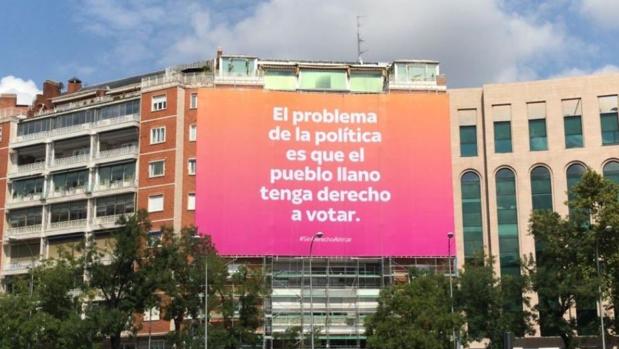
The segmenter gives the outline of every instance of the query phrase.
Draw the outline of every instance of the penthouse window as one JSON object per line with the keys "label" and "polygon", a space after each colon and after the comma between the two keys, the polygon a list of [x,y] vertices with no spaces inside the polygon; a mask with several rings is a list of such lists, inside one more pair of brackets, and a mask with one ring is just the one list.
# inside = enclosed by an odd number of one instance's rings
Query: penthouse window
{"label": "penthouse window", "polygon": [[299,72],[299,88],[303,90],[332,90],[341,91],[348,90],[348,81],[347,72],[344,70],[320,70],[306,69]]}
{"label": "penthouse window", "polygon": [[255,76],[256,68],[256,58],[248,57],[221,57],[221,64],[220,75],[227,77],[240,77]]}
{"label": "penthouse window", "polygon": [[352,92],[371,93],[375,93],[382,92],[384,88],[384,81],[382,72],[360,71],[351,71],[350,78],[350,89]]}
{"label": "penthouse window", "polygon": [[617,99],[617,95],[612,96],[604,96],[598,98],[600,114],[602,135],[602,145],[610,145],[619,144],[619,127]]}
{"label": "penthouse window", "polygon": [[395,64],[395,78],[396,82],[405,82],[428,81],[436,81],[436,77],[438,73],[438,64],[434,63],[416,62],[400,62]]}
{"label": "penthouse window", "polygon": [[297,78],[295,70],[291,68],[273,68],[269,67],[264,69],[264,88],[272,90],[296,90],[297,86]]}
{"label": "penthouse window", "polygon": [[151,104],[152,108],[151,109],[152,111],[156,111],[165,110],[167,107],[167,96],[165,95],[161,95],[157,96],[153,96],[152,99]]}

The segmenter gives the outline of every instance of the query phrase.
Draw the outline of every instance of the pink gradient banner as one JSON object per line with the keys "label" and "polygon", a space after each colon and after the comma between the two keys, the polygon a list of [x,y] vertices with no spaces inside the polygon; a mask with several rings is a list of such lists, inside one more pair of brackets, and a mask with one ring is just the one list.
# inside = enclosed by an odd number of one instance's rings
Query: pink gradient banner
{"label": "pink gradient banner", "polygon": [[221,255],[250,256],[307,256],[312,238],[320,232],[324,236],[315,240],[312,253],[316,256],[448,256],[448,233],[454,230],[453,216],[448,98],[446,94],[351,94],[279,92],[261,90],[217,89],[199,90],[196,222],[201,233],[211,235]]}

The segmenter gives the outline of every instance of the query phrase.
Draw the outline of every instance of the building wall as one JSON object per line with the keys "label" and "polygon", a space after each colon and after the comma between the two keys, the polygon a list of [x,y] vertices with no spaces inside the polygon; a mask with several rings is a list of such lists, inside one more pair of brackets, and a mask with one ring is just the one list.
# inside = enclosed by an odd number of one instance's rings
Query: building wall
{"label": "building wall", "polygon": [[7,119],[0,119],[0,159],[8,159],[0,162],[0,234],[0,270],[2,270],[3,264],[2,252],[3,250],[3,235],[5,219],[5,205],[7,190],[7,170],[9,154],[9,145],[11,126],[11,122]]}

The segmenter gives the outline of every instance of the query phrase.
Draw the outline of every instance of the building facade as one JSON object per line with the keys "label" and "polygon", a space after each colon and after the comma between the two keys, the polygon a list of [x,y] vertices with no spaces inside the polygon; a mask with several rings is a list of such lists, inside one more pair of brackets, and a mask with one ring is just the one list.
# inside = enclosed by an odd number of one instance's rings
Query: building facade
{"label": "building facade", "polygon": [[[482,250],[497,261],[497,272],[503,275],[519,272],[518,260],[522,257],[536,256],[535,239],[529,232],[529,219],[532,211],[538,209],[551,209],[564,216],[568,214],[569,189],[576,184],[586,169],[592,169],[619,183],[619,131],[617,115],[617,95],[619,91],[619,73],[539,81],[485,85],[480,88],[450,90],[453,178],[458,258],[459,267]],[[596,304],[581,304],[569,315],[580,322],[597,321]],[[537,335],[545,335],[538,326]],[[533,302],[538,301],[533,294]]]}

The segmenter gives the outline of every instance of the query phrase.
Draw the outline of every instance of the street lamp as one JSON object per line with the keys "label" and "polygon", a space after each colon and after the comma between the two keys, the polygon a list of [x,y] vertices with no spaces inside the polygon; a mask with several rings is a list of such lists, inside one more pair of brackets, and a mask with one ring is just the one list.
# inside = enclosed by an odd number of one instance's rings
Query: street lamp
{"label": "street lamp", "polygon": [[[204,262],[205,272],[204,296],[204,332],[205,330],[204,339],[204,349],[208,349],[208,256],[209,252],[207,248]],[[193,237],[199,241],[203,237],[196,233]]]}
{"label": "street lamp", "polygon": [[[600,329],[601,333],[602,349],[606,349],[605,330],[604,318],[602,300],[601,285],[599,284],[601,277],[600,265],[599,258],[599,238],[596,236],[595,256],[596,260],[596,267],[598,279],[598,311],[600,319]],[[609,225],[605,227],[605,232],[612,232],[613,227]]]}
{"label": "street lamp", "polygon": [[309,270],[310,286],[310,318],[311,324],[310,322],[311,338],[311,349],[314,349],[314,323],[313,300],[313,292],[312,269],[312,257],[313,245],[316,238],[322,238],[325,234],[322,232],[316,232],[312,237],[309,249],[309,266],[310,272]]}
{"label": "street lamp", "polygon": [[[451,313],[453,317],[454,311],[454,301],[453,292],[452,259],[451,250],[452,240],[454,237],[454,233],[450,231],[447,235],[448,239],[448,258],[449,280],[450,299],[451,307]],[[452,337],[454,341],[454,349],[458,349],[459,345],[458,340],[456,336],[456,331],[454,326],[452,329]]]}

